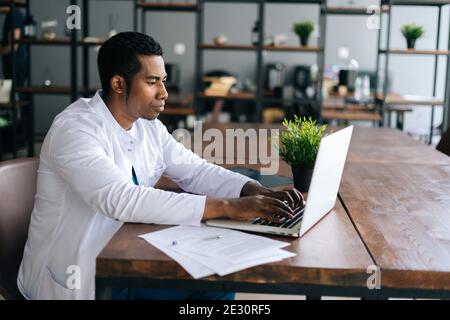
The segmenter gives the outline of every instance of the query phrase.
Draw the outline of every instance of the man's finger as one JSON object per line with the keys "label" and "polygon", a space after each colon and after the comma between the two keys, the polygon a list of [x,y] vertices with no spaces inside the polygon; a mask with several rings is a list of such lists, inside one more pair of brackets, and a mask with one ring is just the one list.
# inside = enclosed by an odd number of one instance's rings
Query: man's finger
{"label": "man's finger", "polygon": [[302,193],[296,189],[294,187],[293,190],[296,194],[301,199],[301,203],[304,205],[305,204],[305,200]]}
{"label": "man's finger", "polygon": [[291,208],[295,208],[295,201],[291,194],[290,195],[290,190],[286,190],[288,191],[284,191],[284,192],[289,199],[291,206]]}
{"label": "man's finger", "polygon": [[282,201],[278,199],[272,197],[270,201],[274,204],[280,207],[285,210],[290,211],[288,212],[293,212],[293,210],[291,206],[289,204],[290,200],[288,201]]}
{"label": "man's finger", "polygon": [[303,198],[301,194],[295,189],[290,189],[289,192],[291,196],[295,199],[295,207],[300,206],[302,206],[304,201],[303,202]]}
{"label": "man's finger", "polygon": [[284,217],[280,215],[268,213],[264,213],[262,219],[266,220],[271,222],[280,223],[284,221]]}
{"label": "man's finger", "polygon": [[273,198],[269,200],[272,208],[275,212],[272,213],[277,214],[287,218],[292,218],[293,216],[293,210],[287,205],[281,201]]}

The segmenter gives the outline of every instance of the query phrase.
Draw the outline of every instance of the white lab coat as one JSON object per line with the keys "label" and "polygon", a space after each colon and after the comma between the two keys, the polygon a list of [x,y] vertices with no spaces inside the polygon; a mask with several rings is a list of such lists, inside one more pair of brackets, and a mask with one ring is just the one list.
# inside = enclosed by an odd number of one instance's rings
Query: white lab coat
{"label": "white lab coat", "polygon": [[[222,197],[239,197],[243,185],[251,179],[208,163],[184,147],[174,139],[159,120],[150,121],[142,119],[136,120],[130,133],[118,124],[101,98],[101,90],[91,99],[80,99],[72,104],[56,117],[44,141],[41,152],[35,203],[31,218],[28,237],[18,277],[18,288],[27,299],[93,299],[95,295],[95,258],[124,222],[133,222],[167,224],[199,225],[204,211],[206,195]],[[174,180],[183,190],[195,194],[169,192],[152,188],[163,174]],[[132,165],[139,181],[139,187],[132,182]],[[186,160],[185,164],[176,163],[174,155]]]}

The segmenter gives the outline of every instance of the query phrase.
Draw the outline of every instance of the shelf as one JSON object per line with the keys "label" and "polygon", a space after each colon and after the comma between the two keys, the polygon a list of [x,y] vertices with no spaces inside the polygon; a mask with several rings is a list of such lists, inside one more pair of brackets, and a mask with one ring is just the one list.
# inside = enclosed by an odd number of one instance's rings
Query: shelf
{"label": "shelf", "polygon": [[[29,94],[71,94],[71,88],[69,87],[59,87],[53,86],[49,87],[37,86],[34,86],[30,87],[19,87],[16,91],[20,93]],[[76,93],[83,94],[85,91],[85,89],[79,88]],[[93,88],[88,91],[91,93],[96,92],[94,91],[98,90]]]}
{"label": "shelf", "polygon": [[103,39],[99,38],[100,39],[82,39],[78,41],[78,45],[85,46],[101,46],[106,40],[107,39]]}
{"label": "shelf", "polygon": [[177,107],[173,108],[169,106],[160,114],[162,115],[185,116],[194,114],[194,110],[193,108],[185,107]]}
{"label": "shelf", "polygon": [[199,46],[201,49],[214,50],[239,50],[252,51],[257,49],[257,47],[252,45],[248,45],[230,44],[219,45],[211,44],[204,44]]}
{"label": "shelf", "polygon": [[[242,100],[246,101],[251,100],[256,100],[256,93],[252,92],[241,92],[233,94],[229,94],[225,96],[208,96],[203,93],[199,93],[198,97],[202,99],[213,99],[236,100]],[[313,99],[291,98],[292,99],[272,97],[268,92],[263,92],[262,103],[314,103],[319,101],[317,99]]]}
{"label": "shelf", "polygon": [[[265,3],[268,4],[272,3],[281,4],[322,4],[324,0],[266,0]],[[258,0],[204,0],[204,2],[208,3],[257,3],[260,1]]]}
{"label": "shelf", "polygon": [[[9,12],[10,12],[10,1],[0,1],[0,14],[5,14]],[[15,2],[15,6],[18,7],[25,7],[26,5],[26,1],[24,0],[16,0]]]}
{"label": "shelf", "polygon": [[143,1],[138,1],[137,6],[137,7],[141,8],[146,11],[167,11],[188,12],[195,12],[199,9],[198,8],[197,4],[191,3],[150,3]]}
{"label": "shelf", "polygon": [[322,48],[317,47],[307,46],[285,45],[273,46],[269,46],[265,45],[262,49],[269,51],[281,51],[300,52],[320,52]]}
{"label": "shelf", "polygon": [[372,106],[374,105],[369,106],[360,104],[351,104],[331,103],[330,101],[324,100],[322,105],[322,109],[324,110],[331,111],[331,110],[338,111],[373,111],[376,109]]}
{"label": "shelf", "polygon": [[[450,0],[393,0],[390,2],[394,5],[415,6],[437,6],[448,5],[450,4]],[[386,0],[384,0],[383,3],[390,3]]]}
{"label": "shelf", "polygon": [[[327,6],[323,12],[330,15],[372,15],[374,12],[367,10],[369,6]],[[392,3],[394,5],[422,6],[437,6],[446,5],[450,4],[450,0],[434,1],[420,0],[422,1],[406,0],[405,1],[399,0],[393,0]],[[385,1],[383,6],[381,8],[381,13],[389,13],[389,8],[388,1]]]}
{"label": "shelf", "polygon": [[[389,105],[432,105],[439,106],[444,105],[444,101],[440,99],[432,99],[432,97],[429,98],[431,99],[413,99],[409,98],[407,99],[403,96],[395,93],[391,93],[387,95],[387,97],[385,103]],[[379,96],[379,99],[383,98]]]}
{"label": "shelf", "polygon": [[278,98],[267,96],[263,96],[262,100],[264,104],[265,103],[270,104],[270,103],[277,104],[281,104],[300,103],[316,103],[320,102],[316,99],[300,98]]}
{"label": "shelf", "polygon": [[229,94],[225,96],[208,96],[203,93],[199,93],[198,97],[202,99],[214,99],[233,100],[255,100],[257,95],[253,92],[239,92],[241,93]]}
{"label": "shelf", "polygon": [[[65,45],[70,46],[71,42],[70,38],[56,38],[52,40],[40,39],[33,39],[23,38],[18,41],[18,43],[24,44],[37,45]],[[102,45],[105,41],[101,39],[97,40],[90,39],[88,40],[79,40],[77,41],[77,45],[84,46],[95,46]]]}
{"label": "shelf", "polygon": [[[373,11],[368,11],[369,6],[327,6],[325,10],[324,11],[325,14],[334,15],[373,15]],[[386,6],[382,6],[381,12],[385,13],[389,11],[389,7],[385,5]]]}
{"label": "shelf", "polygon": [[386,105],[385,111],[392,112],[404,113],[407,112],[413,112],[413,108],[409,107],[411,106],[403,105],[388,105],[387,107]]}
{"label": "shelf", "polygon": [[[10,7],[11,1],[0,1],[0,13],[7,13],[10,11]],[[26,1],[24,0],[15,0],[15,6],[18,7],[25,7],[26,5]]]}
{"label": "shelf", "polygon": [[[278,46],[268,45],[263,46],[263,50],[271,51],[300,52],[320,52],[321,50],[319,47],[291,45],[280,45]],[[253,51],[257,50],[257,46],[251,45],[229,44],[220,45],[210,44],[199,45],[201,49],[214,50],[234,50]]]}
{"label": "shelf", "polygon": [[[15,0],[14,2],[16,7],[25,7],[26,5],[26,0]],[[10,5],[12,1],[8,0],[1,0],[0,2],[0,6],[10,6]]]}
{"label": "shelf", "polygon": [[[17,101],[16,103],[16,107],[19,108],[21,108],[29,105],[30,103],[30,101]],[[8,109],[12,107],[12,103],[10,102],[6,103],[0,103],[0,108],[3,109]]]}
{"label": "shelf", "polygon": [[323,0],[267,0],[264,2],[269,3],[273,3],[280,4],[278,3],[295,4],[321,4],[325,1]]}
{"label": "shelf", "polygon": [[[427,50],[407,49],[392,49],[388,50],[389,54],[397,54],[416,55],[450,55],[450,51],[446,50]],[[387,50],[380,50],[379,52],[382,54],[386,54]]]}
{"label": "shelf", "polygon": [[322,119],[336,120],[359,121],[381,121],[382,119],[381,115],[377,113],[373,112],[363,111],[344,111],[326,110],[322,110],[321,115]]}

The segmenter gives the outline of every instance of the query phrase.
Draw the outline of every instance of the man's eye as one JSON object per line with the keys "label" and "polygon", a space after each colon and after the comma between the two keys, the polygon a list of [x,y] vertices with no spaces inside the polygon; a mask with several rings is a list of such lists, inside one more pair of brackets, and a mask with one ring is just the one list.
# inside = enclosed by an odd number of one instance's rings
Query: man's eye
{"label": "man's eye", "polygon": [[155,85],[157,83],[155,82],[148,82],[148,85]]}

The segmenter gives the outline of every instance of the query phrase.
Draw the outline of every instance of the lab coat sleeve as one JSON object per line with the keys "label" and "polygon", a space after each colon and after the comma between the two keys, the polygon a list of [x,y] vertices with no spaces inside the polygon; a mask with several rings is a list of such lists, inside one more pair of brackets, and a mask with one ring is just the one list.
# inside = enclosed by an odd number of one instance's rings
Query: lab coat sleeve
{"label": "lab coat sleeve", "polygon": [[92,129],[87,126],[79,125],[75,128],[61,126],[56,127],[50,138],[50,164],[74,191],[93,209],[114,219],[125,222],[195,225],[199,225],[203,215],[206,200],[205,196],[182,193],[180,194],[142,186],[137,186],[132,183],[131,173],[128,175],[123,172],[106,153],[104,146],[108,141],[106,137],[101,138],[102,133]]}
{"label": "lab coat sleeve", "polygon": [[222,167],[209,163],[175,140],[168,132],[165,126],[160,123],[164,154],[164,160],[166,167],[164,174],[179,185],[182,189],[188,192],[210,196],[234,198],[238,198],[244,185],[250,181],[258,183],[254,180],[238,173],[233,172]]}

